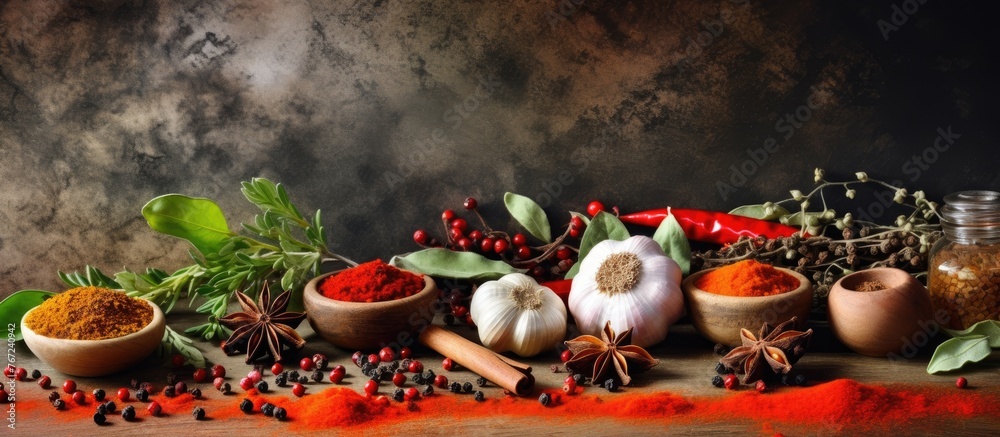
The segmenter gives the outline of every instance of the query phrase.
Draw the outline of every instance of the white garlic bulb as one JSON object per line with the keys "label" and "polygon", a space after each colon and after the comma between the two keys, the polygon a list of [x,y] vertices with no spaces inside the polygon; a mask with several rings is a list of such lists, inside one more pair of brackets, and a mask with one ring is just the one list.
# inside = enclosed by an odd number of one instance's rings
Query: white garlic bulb
{"label": "white garlic bulb", "polygon": [[543,351],[555,348],[565,337],[567,318],[566,308],[562,301],[551,289],[541,286],[531,277],[518,273],[504,275],[500,280],[485,282],[474,293],[470,307],[470,313],[483,345],[496,352],[511,351],[522,357],[534,356]]}
{"label": "white garlic bulb", "polygon": [[582,261],[578,274],[574,277],[568,301],[568,306],[581,333],[598,336],[607,322],[615,332],[623,332],[633,327],[632,344],[642,347],[648,347],[665,339],[670,325],[676,322],[684,313],[683,295],[680,286],[682,273],[677,263],[664,254],[659,244],[646,236],[634,236],[623,241],[605,240],[594,246]]}

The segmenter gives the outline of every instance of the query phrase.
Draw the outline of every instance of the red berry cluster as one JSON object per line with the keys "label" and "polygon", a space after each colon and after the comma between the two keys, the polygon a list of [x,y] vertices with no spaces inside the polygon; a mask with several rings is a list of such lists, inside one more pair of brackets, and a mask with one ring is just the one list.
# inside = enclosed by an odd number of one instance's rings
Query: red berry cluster
{"label": "red berry cluster", "polygon": [[[566,273],[576,261],[578,249],[566,241],[570,239],[579,239],[582,235],[586,225],[580,217],[572,216],[563,233],[551,243],[535,246],[531,246],[527,236],[522,233],[509,233],[491,228],[478,210],[478,201],[470,196],[463,203],[464,209],[475,215],[481,225],[482,229],[473,228],[465,218],[459,217],[454,210],[448,209],[442,212],[441,218],[446,237],[443,242],[434,237],[425,229],[418,229],[413,234],[413,240],[419,245],[426,247],[442,247],[455,251],[477,252],[493,259],[499,259],[516,267],[527,269],[530,275],[541,281],[560,277]],[[459,319],[464,318],[464,315],[455,314]],[[587,210],[597,206],[590,205]]]}

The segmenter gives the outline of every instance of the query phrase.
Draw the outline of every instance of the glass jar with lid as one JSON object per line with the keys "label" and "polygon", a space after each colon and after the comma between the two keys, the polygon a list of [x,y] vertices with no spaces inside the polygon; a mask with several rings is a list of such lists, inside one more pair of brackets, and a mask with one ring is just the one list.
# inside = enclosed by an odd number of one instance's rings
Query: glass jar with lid
{"label": "glass jar with lid", "polygon": [[940,211],[942,228],[945,235],[930,249],[928,287],[934,310],[945,310],[948,315],[948,320],[938,320],[943,326],[952,329],[964,329],[982,320],[1000,320],[1000,192],[990,191],[965,191],[950,194],[944,198],[945,204]]}

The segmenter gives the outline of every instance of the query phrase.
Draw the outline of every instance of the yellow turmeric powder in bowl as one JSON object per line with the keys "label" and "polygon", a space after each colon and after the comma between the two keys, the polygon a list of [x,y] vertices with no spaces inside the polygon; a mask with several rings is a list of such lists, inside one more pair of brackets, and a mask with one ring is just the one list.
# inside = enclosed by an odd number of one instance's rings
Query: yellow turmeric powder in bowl
{"label": "yellow turmeric powder in bowl", "polygon": [[75,340],[97,340],[122,337],[140,331],[153,320],[153,310],[150,303],[143,299],[130,297],[121,292],[99,287],[78,287],[66,291],[50,298],[30,312],[25,319],[25,324],[34,332],[45,337]]}

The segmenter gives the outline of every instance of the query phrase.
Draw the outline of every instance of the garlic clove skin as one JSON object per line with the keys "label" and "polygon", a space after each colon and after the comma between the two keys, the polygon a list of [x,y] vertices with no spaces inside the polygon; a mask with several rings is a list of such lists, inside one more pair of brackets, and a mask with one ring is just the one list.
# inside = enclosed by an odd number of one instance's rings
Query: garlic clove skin
{"label": "garlic clove skin", "polygon": [[[606,240],[594,246],[582,262],[578,275],[574,278],[568,302],[569,308],[581,333],[598,336],[608,321],[617,333],[633,328],[632,343],[641,347],[651,346],[664,340],[671,325],[681,318],[684,308],[683,296],[680,286],[682,273],[676,262],[664,255],[658,243],[646,236],[635,236],[623,241]],[[609,258],[618,253],[630,253],[641,263],[637,271],[637,282],[626,291],[613,293],[602,292],[597,278],[599,270]]]}
{"label": "garlic clove skin", "polygon": [[497,352],[511,351],[522,357],[530,357],[561,344],[566,332],[567,312],[560,298],[551,289],[541,286],[532,278],[523,274],[515,273],[506,275],[498,280],[484,283],[475,291],[470,307],[470,314],[477,327],[480,340],[483,345]]}

